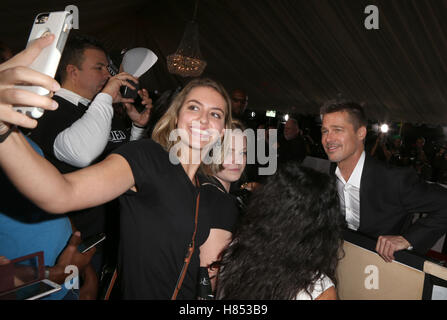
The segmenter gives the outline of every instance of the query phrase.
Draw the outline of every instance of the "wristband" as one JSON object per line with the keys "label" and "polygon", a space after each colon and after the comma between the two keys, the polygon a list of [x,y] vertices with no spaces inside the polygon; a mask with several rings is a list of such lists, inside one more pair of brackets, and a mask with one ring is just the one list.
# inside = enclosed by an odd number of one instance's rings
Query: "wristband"
{"label": "wristband", "polygon": [[49,267],[46,266],[44,272],[44,279],[49,279],[50,275],[50,271]]}
{"label": "wristband", "polygon": [[16,131],[17,126],[13,125],[9,127],[8,131],[3,134],[0,135],[0,143],[1,143],[6,140],[9,135],[14,131]]}

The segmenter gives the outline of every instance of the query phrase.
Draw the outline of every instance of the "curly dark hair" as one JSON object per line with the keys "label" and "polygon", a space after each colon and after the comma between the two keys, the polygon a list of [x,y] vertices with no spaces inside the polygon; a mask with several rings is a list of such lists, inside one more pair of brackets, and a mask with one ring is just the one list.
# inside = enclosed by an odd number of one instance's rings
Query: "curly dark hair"
{"label": "curly dark hair", "polygon": [[342,253],[342,231],[345,225],[345,220],[339,208],[339,202],[334,179],[328,175],[309,168],[301,167],[294,163],[290,163],[279,169],[275,175],[268,178],[265,185],[253,193],[246,214],[237,228],[231,245],[227,248],[220,263],[221,271],[218,278],[217,299],[294,299],[301,290],[312,291],[315,283],[322,275],[326,275],[336,284],[335,271]]}

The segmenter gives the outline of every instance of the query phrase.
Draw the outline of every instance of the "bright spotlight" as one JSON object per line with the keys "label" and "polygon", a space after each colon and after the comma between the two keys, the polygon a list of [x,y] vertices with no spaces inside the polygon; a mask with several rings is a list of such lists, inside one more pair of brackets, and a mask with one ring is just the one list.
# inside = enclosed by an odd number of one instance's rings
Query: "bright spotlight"
{"label": "bright spotlight", "polygon": [[389,126],[386,124],[382,124],[380,127],[380,131],[383,133],[387,133],[389,130]]}

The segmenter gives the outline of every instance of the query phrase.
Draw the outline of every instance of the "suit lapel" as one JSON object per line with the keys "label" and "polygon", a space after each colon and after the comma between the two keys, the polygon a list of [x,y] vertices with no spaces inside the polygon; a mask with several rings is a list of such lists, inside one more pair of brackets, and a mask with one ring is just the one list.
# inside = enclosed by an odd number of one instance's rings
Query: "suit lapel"
{"label": "suit lapel", "polygon": [[367,154],[365,154],[365,160],[360,183],[360,215],[359,230],[361,230],[362,226],[368,218],[370,214],[368,210],[368,204],[369,199],[368,195],[370,191],[372,180],[374,172],[374,160]]}

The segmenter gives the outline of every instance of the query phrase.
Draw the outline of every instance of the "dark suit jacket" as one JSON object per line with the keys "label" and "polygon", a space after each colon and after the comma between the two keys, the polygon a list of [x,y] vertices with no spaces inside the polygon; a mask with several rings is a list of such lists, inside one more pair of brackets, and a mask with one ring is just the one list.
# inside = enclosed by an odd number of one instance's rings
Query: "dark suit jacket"
{"label": "dark suit jacket", "polygon": [[[447,190],[437,185],[432,185],[420,180],[412,168],[391,167],[374,159],[367,155],[362,174],[360,189],[360,225],[358,231],[374,237],[382,235],[401,235],[409,241],[417,252],[425,254],[447,230]],[[426,217],[419,219],[402,233],[403,228],[411,213],[428,213]]]}

